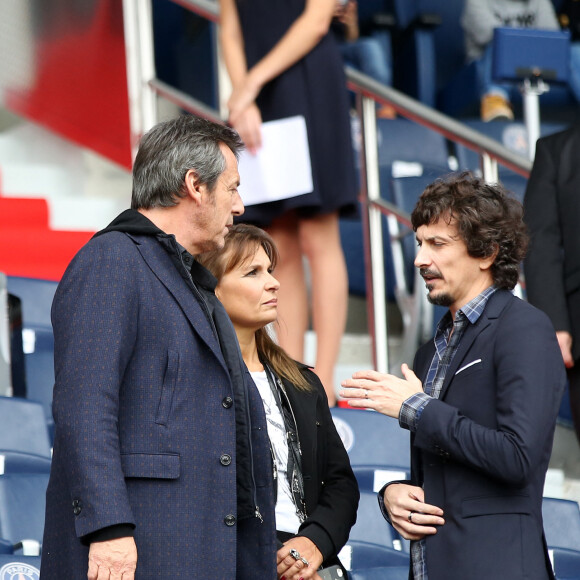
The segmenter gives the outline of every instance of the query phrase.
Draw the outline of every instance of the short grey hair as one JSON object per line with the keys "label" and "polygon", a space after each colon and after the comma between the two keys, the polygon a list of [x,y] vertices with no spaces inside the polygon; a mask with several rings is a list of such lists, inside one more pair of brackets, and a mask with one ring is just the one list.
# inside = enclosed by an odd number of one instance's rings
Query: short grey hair
{"label": "short grey hair", "polygon": [[189,170],[194,170],[200,182],[213,191],[218,178],[225,171],[226,161],[219,146],[222,142],[232,151],[237,159],[244,145],[236,131],[226,126],[193,115],[185,114],[171,120],[157,124],[142,137],[133,167],[133,182],[131,206],[134,209],[149,209],[157,207],[172,207],[185,195],[185,176]]}

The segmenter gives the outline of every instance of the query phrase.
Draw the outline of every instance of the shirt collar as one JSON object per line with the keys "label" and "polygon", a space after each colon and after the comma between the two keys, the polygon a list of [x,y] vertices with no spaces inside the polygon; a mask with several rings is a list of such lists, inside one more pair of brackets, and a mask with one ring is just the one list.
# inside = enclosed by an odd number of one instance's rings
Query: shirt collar
{"label": "shirt collar", "polygon": [[[456,320],[465,317],[471,324],[475,324],[483,312],[490,297],[496,292],[497,288],[495,285],[491,285],[457,311],[456,316]],[[448,311],[441,319],[437,327],[436,336],[450,331],[453,322],[450,311]]]}
{"label": "shirt collar", "polygon": [[206,268],[196,261],[194,257],[190,252],[177,242],[183,263],[190,271],[194,283],[211,291],[214,291],[217,284],[217,279]]}

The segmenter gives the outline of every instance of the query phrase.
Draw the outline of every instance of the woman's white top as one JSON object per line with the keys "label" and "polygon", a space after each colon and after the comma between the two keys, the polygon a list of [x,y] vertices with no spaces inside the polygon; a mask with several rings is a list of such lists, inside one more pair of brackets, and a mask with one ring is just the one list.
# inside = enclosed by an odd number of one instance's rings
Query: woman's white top
{"label": "woman's white top", "polygon": [[277,404],[269,383],[265,370],[250,373],[257,387],[262,399],[266,416],[268,434],[275,458],[277,470],[277,502],[275,508],[276,526],[277,530],[295,534],[299,530],[300,523],[293,500],[288,480],[288,456],[289,450],[286,435],[286,431],[282,414]]}

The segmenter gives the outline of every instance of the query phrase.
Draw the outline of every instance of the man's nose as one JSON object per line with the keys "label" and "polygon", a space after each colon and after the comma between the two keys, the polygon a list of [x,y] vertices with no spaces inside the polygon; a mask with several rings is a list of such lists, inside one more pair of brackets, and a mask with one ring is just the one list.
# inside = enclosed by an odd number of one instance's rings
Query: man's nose
{"label": "man's nose", "polygon": [[419,246],[417,249],[415,258],[414,262],[414,266],[418,268],[427,265],[428,260],[427,253],[423,246]]}
{"label": "man's nose", "polygon": [[245,210],[243,202],[239,193],[237,192],[236,192],[233,199],[232,204],[232,214],[236,216],[239,216],[243,214]]}

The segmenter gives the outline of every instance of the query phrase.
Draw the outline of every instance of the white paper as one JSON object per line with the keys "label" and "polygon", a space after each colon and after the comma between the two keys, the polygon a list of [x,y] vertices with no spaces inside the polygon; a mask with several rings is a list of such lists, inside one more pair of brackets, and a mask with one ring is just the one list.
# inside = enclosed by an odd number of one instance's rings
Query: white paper
{"label": "white paper", "polygon": [[239,161],[240,184],[239,191],[244,205],[248,206],[297,196],[309,193],[313,191],[312,174],[305,119],[301,116],[296,116],[261,124],[262,146],[255,156],[243,150]]}

